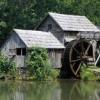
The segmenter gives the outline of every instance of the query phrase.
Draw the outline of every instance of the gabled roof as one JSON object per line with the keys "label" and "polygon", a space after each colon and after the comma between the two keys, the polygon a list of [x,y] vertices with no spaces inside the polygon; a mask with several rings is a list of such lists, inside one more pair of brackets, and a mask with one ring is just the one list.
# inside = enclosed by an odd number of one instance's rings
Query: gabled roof
{"label": "gabled roof", "polygon": [[90,21],[84,16],[73,15],[61,14],[49,12],[48,14],[60,27],[63,31],[95,31],[95,32],[99,31],[97,27]]}
{"label": "gabled roof", "polygon": [[25,44],[27,47],[37,46],[38,47],[48,48],[49,49],[54,48],[54,49],[58,48],[59,49],[64,48],[63,44],[60,43],[55,36],[52,36],[54,35],[48,32],[37,31],[29,30],[14,29],[14,33],[15,31],[16,33]]}
{"label": "gabled roof", "polygon": [[58,24],[64,31],[69,31],[67,30],[72,31],[99,31],[97,27],[90,21],[84,16],[70,15],[60,14],[54,13],[50,13],[49,11],[49,14]]}

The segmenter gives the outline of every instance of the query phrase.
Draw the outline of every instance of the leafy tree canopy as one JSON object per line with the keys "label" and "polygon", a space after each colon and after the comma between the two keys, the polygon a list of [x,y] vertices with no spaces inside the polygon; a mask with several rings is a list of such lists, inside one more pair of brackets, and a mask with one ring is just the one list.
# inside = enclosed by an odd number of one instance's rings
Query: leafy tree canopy
{"label": "leafy tree canopy", "polygon": [[0,38],[1,40],[4,39],[9,32],[13,28],[33,29],[42,19],[47,13],[48,12],[55,12],[69,14],[84,15],[88,17],[94,24],[99,25],[100,25],[100,0],[0,0]]}

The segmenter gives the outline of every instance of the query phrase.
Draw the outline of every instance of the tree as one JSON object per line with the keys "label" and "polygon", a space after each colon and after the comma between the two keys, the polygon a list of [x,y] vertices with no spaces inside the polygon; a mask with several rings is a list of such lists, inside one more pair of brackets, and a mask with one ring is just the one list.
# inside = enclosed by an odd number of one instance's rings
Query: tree
{"label": "tree", "polygon": [[23,0],[25,1],[21,0],[0,0],[0,41],[2,38],[2,40],[6,38],[9,34],[8,33],[14,28],[20,28],[27,29],[31,29],[35,26],[36,16],[34,12],[33,6],[34,8],[34,1],[36,0]]}
{"label": "tree", "polygon": [[34,29],[34,28],[43,18],[49,12],[55,12],[67,14],[84,15],[90,19],[94,24],[99,25],[100,25],[100,0],[0,0],[0,39],[1,41],[10,34],[7,34],[14,28],[30,29]]}
{"label": "tree", "polygon": [[55,79],[57,77],[58,73],[57,72],[51,65],[48,58],[47,50],[43,48],[33,47],[31,48],[30,48],[28,52],[27,63],[27,67],[29,72],[32,77],[33,75],[35,79],[38,80],[48,80]]}
{"label": "tree", "polygon": [[16,72],[15,63],[13,61],[9,61],[11,60],[6,57],[0,54],[0,75],[4,74],[5,75],[11,75],[11,77],[15,77],[14,76]]}

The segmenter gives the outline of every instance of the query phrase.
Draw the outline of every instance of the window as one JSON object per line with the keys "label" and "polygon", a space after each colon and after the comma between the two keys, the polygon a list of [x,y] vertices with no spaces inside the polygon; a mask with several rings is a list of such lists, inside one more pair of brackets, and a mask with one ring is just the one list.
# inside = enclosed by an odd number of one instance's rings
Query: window
{"label": "window", "polygon": [[22,51],[22,55],[26,55],[26,48],[23,48]]}
{"label": "window", "polygon": [[48,24],[48,30],[49,32],[52,28],[52,24]]}
{"label": "window", "polygon": [[21,48],[17,48],[16,53],[17,55],[21,55]]}
{"label": "window", "polygon": [[26,48],[17,48],[16,51],[17,56],[18,55],[22,55],[25,56],[26,54]]}

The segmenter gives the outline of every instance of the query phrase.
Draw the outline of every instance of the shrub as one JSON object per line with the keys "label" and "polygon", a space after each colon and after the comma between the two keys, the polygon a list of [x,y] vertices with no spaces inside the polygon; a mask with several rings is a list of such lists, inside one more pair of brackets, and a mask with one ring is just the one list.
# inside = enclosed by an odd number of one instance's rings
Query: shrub
{"label": "shrub", "polygon": [[56,78],[58,74],[56,70],[54,69],[53,68],[50,63],[48,59],[48,57],[47,50],[43,48],[33,47],[28,50],[27,65],[29,72],[30,75],[33,75],[36,80],[50,80]]}
{"label": "shrub", "polygon": [[0,74],[4,74],[7,75],[8,74],[14,76],[16,70],[14,62],[10,61],[11,60],[6,57],[0,54]]}
{"label": "shrub", "polygon": [[82,80],[96,80],[96,77],[93,71],[91,70],[90,69],[90,68],[85,66],[81,66],[81,71],[80,75]]}

